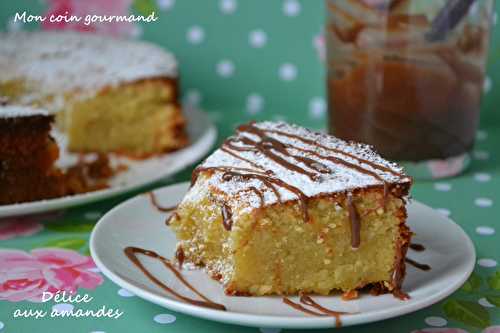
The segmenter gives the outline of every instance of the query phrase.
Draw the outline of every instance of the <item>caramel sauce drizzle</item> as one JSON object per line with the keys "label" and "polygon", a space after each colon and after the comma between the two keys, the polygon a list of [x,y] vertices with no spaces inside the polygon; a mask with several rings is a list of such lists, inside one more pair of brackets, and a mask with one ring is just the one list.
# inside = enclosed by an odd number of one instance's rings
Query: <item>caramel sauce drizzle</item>
{"label": "caramel sauce drizzle", "polygon": [[[274,139],[263,136],[260,141],[255,141],[245,137],[239,138],[229,138],[225,143],[225,145],[230,145],[231,149],[242,151],[257,151],[261,153],[278,164],[288,169],[302,174],[307,176],[314,181],[318,180],[319,176],[315,173],[309,171],[289,162],[273,152],[273,150],[277,151],[286,156],[292,157],[294,160],[302,162],[318,172],[318,170],[313,167],[316,162],[304,157],[291,155],[286,149],[288,147],[284,144]],[[231,144],[232,142],[241,142],[249,147],[242,147]],[[327,167],[323,167],[322,171]],[[326,172],[330,172],[328,168]]]}
{"label": "caramel sauce drizzle", "polygon": [[193,185],[196,181],[200,173],[206,171],[218,171],[223,172],[238,171],[258,174],[264,176],[268,176],[273,173],[271,172],[273,171],[261,172],[260,172],[256,170],[248,168],[235,167],[227,166],[219,166],[205,167],[199,166],[194,169],[194,170],[192,174],[191,181],[191,185]]}
{"label": "caramel sauce drizzle", "polygon": [[167,207],[163,206],[160,204],[159,203],[156,196],[154,192],[148,192],[148,195],[150,199],[151,203],[158,211],[163,212],[171,212],[175,210],[176,210],[177,206]]}
{"label": "caramel sauce drizzle", "polygon": [[409,246],[411,249],[417,252],[421,252],[425,250],[425,249],[424,245],[416,243],[411,243]]}
{"label": "caramel sauce drizzle", "polygon": [[252,186],[248,188],[248,191],[251,191],[255,193],[259,198],[260,202],[260,206],[263,206],[265,202],[264,196],[262,192],[257,189],[256,187]]}
{"label": "caramel sauce drizzle", "polygon": [[[222,176],[223,181],[229,181],[235,178],[239,178],[243,180],[257,179],[261,181],[268,188],[273,192],[277,199],[281,202],[281,195],[272,180],[269,176],[263,174],[253,173],[246,173],[244,174],[236,172],[230,170],[225,172]],[[254,187],[262,196],[263,199],[263,193],[259,190]]]}
{"label": "caramel sauce drizzle", "polygon": [[168,216],[165,221],[165,225],[168,226],[170,226],[170,222],[173,218],[178,219],[180,219],[180,217],[178,213],[176,212],[178,211],[174,211],[172,215]]}
{"label": "caramel sauce drizzle", "polygon": [[351,247],[354,249],[358,249],[360,245],[361,239],[361,234],[360,236],[361,228],[361,223],[359,214],[353,202],[351,192],[347,196],[347,201],[349,217],[351,222]]}
{"label": "caramel sauce drizzle", "polygon": [[310,219],[307,208],[307,203],[308,197],[299,189],[290,184],[285,182],[278,178],[268,176],[254,173],[253,174],[249,173],[244,174],[232,171],[226,171],[222,177],[225,180],[230,180],[233,178],[239,178],[245,180],[254,179],[258,179],[271,189],[275,194],[280,202],[282,202],[279,192],[275,186],[281,187],[295,194],[299,199],[301,206],[304,221],[309,222]]}
{"label": "caramel sauce drizzle", "polygon": [[185,259],[185,255],[184,251],[182,247],[178,247],[176,250],[175,255],[175,257],[178,263],[179,268],[182,269],[183,264]]}
{"label": "caramel sauce drizzle", "polygon": [[341,315],[347,314],[351,314],[353,313],[341,312],[332,310],[324,307],[319,304],[315,301],[308,295],[301,294],[299,299],[301,303],[309,306],[320,312],[311,310],[298,303],[294,302],[287,297],[283,297],[283,302],[293,308],[304,313],[309,314],[315,316],[330,316],[335,317],[335,323],[336,327],[341,327],[342,325],[341,319]]}
{"label": "caramel sauce drizzle", "polygon": [[407,257],[406,259],[405,257],[405,262],[413,266],[418,269],[425,271],[427,271],[431,270],[431,266],[417,262],[416,261],[412,259]]}
{"label": "caramel sauce drizzle", "polygon": [[[215,170],[224,172],[222,176],[222,181],[228,181],[234,178],[245,180],[256,179],[260,181],[275,194],[279,202],[282,202],[277,186],[283,188],[295,194],[299,200],[304,220],[310,222],[307,206],[308,197],[298,188],[276,177],[273,172],[264,168],[257,163],[241,156],[238,152],[250,152],[259,153],[285,168],[304,175],[314,181],[320,180],[321,174],[331,173],[333,171],[323,164],[310,158],[291,153],[290,149],[310,154],[320,159],[343,165],[359,172],[373,177],[382,182],[384,187],[383,198],[383,206],[385,210],[391,186],[377,173],[364,167],[335,156],[327,156],[316,151],[281,142],[277,139],[270,137],[267,133],[272,133],[301,141],[306,144],[345,156],[378,170],[390,173],[402,179],[403,175],[389,168],[336,148],[328,147],[310,139],[278,130],[260,129],[253,122],[238,127],[237,132],[250,134],[259,137],[259,142],[247,136],[231,137],[224,142],[221,148],[224,152],[253,166],[257,170],[245,168],[223,166],[205,167],[196,168],[192,176],[192,185],[196,181],[201,171]],[[354,249],[360,247],[360,216],[348,194],[348,207],[352,234],[351,244]],[[231,230],[232,222],[229,206],[224,205],[222,208],[224,226],[227,230]],[[285,159],[281,156],[286,156],[305,165],[314,172],[306,169]],[[264,193],[253,186],[251,190],[258,195],[264,205]]]}
{"label": "caramel sauce drizzle", "polygon": [[258,164],[235,153],[229,148],[223,144],[223,145],[221,148],[221,150],[237,159],[241,160],[253,166],[257,169],[264,170],[264,168],[259,165]]}
{"label": "caramel sauce drizzle", "polygon": [[[405,262],[413,266],[418,269],[420,269],[424,271],[428,271],[432,269],[430,265],[420,263],[410,258],[406,257]],[[410,243],[409,248],[417,252],[421,252],[425,251],[425,248],[423,244],[414,243]]]}
{"label": "caramel sauce drizzle", "polygon": [[[216,303],[212,301],[201,293],[188,282],[185,279],[182,275],[168,259],[152,251],[143,249],[136,247],[127,247],[123,250],[125,254],[132,263],[138,268],[155,284],[168,293],[190,304],[213,309],[227,311],[224,305]],[[175,275],[178,280],[202,299],[204,301],[189,298],[178,293],[159,280],[150,272],[146,268],[140,261],[137,256],[138,253],[161,261],[165,267],[171,271]]]}
{"label": "caramel sauce drizzle", "polygon": [[295,309],[307,314],[309,314],[315,316],[325,316],[325,314],[324,314],[310,310],[306,308],[300,304],[292,301],[288,298],[287,297],[283,297],[283,303],[284,303],[290,306]]}
{"label": "caramel sauce drizzle", "polygon": [[[359,157],[355,155],[344,151],[340,149],[328,147],[310,139],[307,139],[303,137],[293,134],[278,130],[263,129],[265,130],[261,130],[268,133],[272,133],[291,138],[313,146],[315,146],[328,151],[340,154],[358,161],[359,162],[370,166],[375,169],[386,172],[390,173],[395,176],[402,178],[404,177],[404,175],[384,166],[365,159]],[[369,170],[364,169],[368,172]]]}
{"label": "caramel sauce drizzle", "polygon": [[348,313],[331,310],[322,306],[316,302],[310,297],[307,295],[301,295],[300,298],[300,302],[304,304],[308,305],[314,308],[327,315],[335,317],[336,321],[336,327],[341,327],[342,323],[341,322],[341,315],[345,314],[349,314]]}
{"label": "caramel sauce drizzle", "polygon": [[[403,301],[410,299],[410,296],[406,293],[402,291],[402,287],[401,283],[404,272],[403,255],[402,251],[396,251],[396,256],[395,260],[396,264],[393,275],[392,281],[394,288],[392,292],[393,296]],[[398,246],[402,246],[402,245],[399,240]]]}
{"label": "caramel sauce drizzle", "polygon": [[223,219],[223,225],[226,230],[229,231],[232,229],[233,221],[232,217],[232,213],[230,207],[224,203],[221,208],[221,211]]}

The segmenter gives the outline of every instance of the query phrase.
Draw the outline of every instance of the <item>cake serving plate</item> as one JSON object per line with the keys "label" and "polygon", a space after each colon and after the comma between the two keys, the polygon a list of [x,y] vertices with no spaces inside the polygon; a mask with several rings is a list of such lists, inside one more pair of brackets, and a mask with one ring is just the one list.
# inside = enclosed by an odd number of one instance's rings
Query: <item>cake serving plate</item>
{"label": "cake serving plate", "polygon": [[[278,328],[323,328],[336,327],[339,323],[335,317],[321,317],[311,316],[286,305],[281,296],[252,297],[226,296],[221,285],[212,279],[201,269],[180,270],[189,284],[214,302],[225,305],[226,311],[212,309],[190,304],[180,300],[151,281],[123,252],[126,247],[132,246],[153,251],[169,259],[174,257],[176,246],[175,234],[165,223],[170,213],[162,212],[154,207],[150,196],[144,194],[131,199],[119,205],[103,216],[94,229],[90,241],[91,254],[98,268],[112,281],[141,298],[169,309],[197,317],[221,322],[248,326]],[[343,301],[339,293],[328,296],[312,296],[316,302],[328,309],[350,313],[339,316],[342,326],[362,324],[400,316],[429,306],[445,298],[463,285],[472,272],[475,262],[475,251],[471,240],[456,223],[424,204],[414,201],[408,205],[408,224],[415,235],[411,241],[425,245],[425,251],[420,252],[409,250],[408,257],[414,260],[431,266],[431,271],[422,271],[408,264],[406,277],[402,290],[410,295],[410,300],[403,301],[390,294],[375,296],[362,293],[360,299]],[[145,256],[139,256],[141,264],[157,279],[181,295],[198,299],[197,295],[180,282],[171,271],[158,260]],[[165,207],[177,205],[188,190],[189,183],[182,183],[158,189],[155,194],[158,203]],[[289,296],[290,300],[298,304],[298,297]]]}
{"label": "cake serving plate", "polygon": [[[108,181],[109,185],[106,189],[87,193],[46,200],[37,201],[18,204],[0,205],[0,218],[5,217],[32,214],[67,208],[108,198],[139,188],[172,175],[201,159],[214,145],[217,135],[216,129],[206,113],[195,109],[185,108],[184,114],[187,120],[187,128],[190,144],[184,148],[170,153],[142,160],[134,160],[112,156],[110,158],[111,163],[123,165],[128,169],[117,174]],[[64,167],[76,162],[79,157],[75,154],[70,154],[64,147],[66,146],[64,137],[55,133],[55,137],[61,149],[61,155],[57,164]]]}

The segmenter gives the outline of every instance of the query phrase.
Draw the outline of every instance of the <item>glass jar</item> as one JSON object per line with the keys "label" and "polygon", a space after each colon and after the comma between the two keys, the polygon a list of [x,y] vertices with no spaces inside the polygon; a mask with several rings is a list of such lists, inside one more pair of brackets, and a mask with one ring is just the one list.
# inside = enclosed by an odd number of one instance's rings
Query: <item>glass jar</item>
{"label": "glass jar", "polygon": [[[473,146],[479,118],[479,110],[488,51],[491,21],[493,10],[493,0],[460,0],[456,1],[436,0],[325,0],[327,12],[325,35],[327,47],[327,85],[330,132],[340,138],[372,144],[383,157],[402,163],[410,174],[417,178],[438,178],[456,175],[466,168],[470,160],[469,154]],[[451,3],[460,3],[466,8],[450,8]]]}

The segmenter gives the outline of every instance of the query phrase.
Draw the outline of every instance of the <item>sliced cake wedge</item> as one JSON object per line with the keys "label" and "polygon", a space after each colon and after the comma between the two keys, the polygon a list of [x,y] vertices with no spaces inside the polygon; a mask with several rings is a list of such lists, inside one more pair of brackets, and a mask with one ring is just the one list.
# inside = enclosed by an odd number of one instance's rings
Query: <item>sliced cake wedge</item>
{"label": "sliced cake wedge", "polygon": [[169,222],[178,239],[177,260],[204,267],[211,276],[222,282],[226,293],[232,295],[255,295],[313,293],[325,295],[334,291],[351,292],[367,287],[404,297],[401,286],[405,273],[404,261],[412,233],[406,225],[406,200],[412,181],[399,166],[383,159],[367,145],[343,141],[331,136],[284,123],[264,122],[243,125],[194,171],[192,186]]}

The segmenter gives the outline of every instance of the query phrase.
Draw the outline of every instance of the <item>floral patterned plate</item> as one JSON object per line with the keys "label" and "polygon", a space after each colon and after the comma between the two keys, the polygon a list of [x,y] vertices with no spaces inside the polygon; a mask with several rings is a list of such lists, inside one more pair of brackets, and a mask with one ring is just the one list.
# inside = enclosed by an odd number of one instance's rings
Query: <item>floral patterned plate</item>
{"label": "floral patterned plate", "polygon": [[[217,134],[216,129],[206,113],[191,108],[185,108],[184,113],[187,119],[190,145],[180,150],[164,155],[143,160],[135,160],[113,157],[110,162],[127,166],[127,170],[119,173],[110,180],[110,187],[106,189],[83,194],[47,200],[9,205],[0,205],[0,217],[31,214],[55,210],[97,201],[127,192],[138,188],[174,174],[202,158],[213,147]],[[69,153],[64,149],[65,144],[63,136],[56,137],[61,147],[61,156],[58,164],[62,166],[70,165],[77,160],[77,156]]]}
{"label": "floral patterned plate", "polygon": [[[302,328],[321,328],[334,327],[336,323],[335,317],[316,317],[308,315],[284,304],[282,297],[235,297],[225,295],[220,284],[210,278],[201,270],[181,270],[183,275],[189,283],[214,302],[225,305],[227,311],[215,310],[189,304],[176,298],[153,283],[135,266],[131,263],[124,253],[125,247],[132,246],[154,251],[167,258],[172,258],[175,252],[176,236],[164,223],[170,213],[162,213],[153,206],[148,195],[140,195],[121,204],[110,211],[100,220],[94,229],[90,241],[90,250],[96,265],[109,279],[140,297],[169,309],[194,316],[221,322],[259,327]],[[390,295],[372,296],[365,293],[357,300],[343,301],[338,293],[331,296],[313,296],[314,300],[327,308],[354,314],[341,315],[342,326],[361,324],[399,316],[427,307],[443,299],[462,286],[472,272],[475,262],[475,250],[470,239],[459,226],[442,214],[423,204],[414,201],[408,205],[408,223],[415,235],[412,241],[426,246],[423,252],[409,250],[408,258],[432,266],[429,271],[420,270],[408,265],[403,289],[411,298],[404,302]],[[178,281],[159,261],[140,255],[139,260],[154,276],[183,296],[196,298],[195,294]],[[189,184],[181,183],[155,191],[157,201],[163,206],[175,206],[187,191]],[[293,302],[299,302],[297,297],[289,297]]]}

